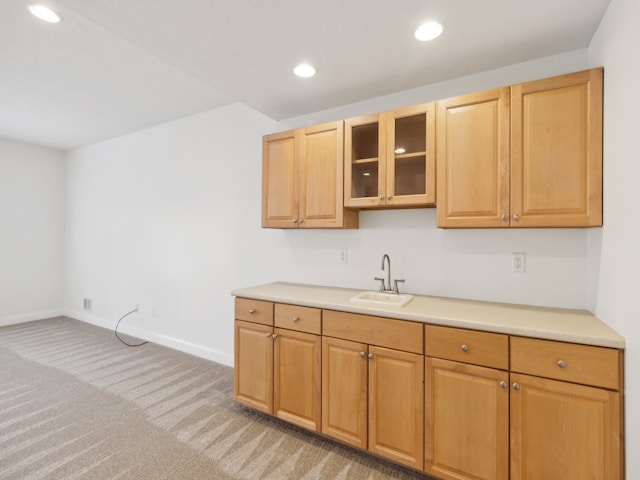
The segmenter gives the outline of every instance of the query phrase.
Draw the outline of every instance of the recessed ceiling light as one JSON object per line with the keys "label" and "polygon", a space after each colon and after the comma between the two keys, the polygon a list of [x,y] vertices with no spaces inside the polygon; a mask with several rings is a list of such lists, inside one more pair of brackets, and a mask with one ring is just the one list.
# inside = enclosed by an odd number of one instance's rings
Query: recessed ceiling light
{"label": "recessed ceiling light", "polygon": [[420,41],[427,41],[432,40],[440,36],[443,30],[443,26],[435,21],[432,21],[425,23],[416,29],[415,34],[415,38]]}
{"label": "recessed ceiling light", "polygon": [[45,6],[37,4],[33,4],[28,6],[29,11],[35,16],[44,21],[51,23],[59,23],[61,20],[61,16],[51,9]]}
{"label": "recessed ceiling light", "polygon": [[303,78],[307,78],[311,77],[315,75],[316,71],[314,67],[308,64],[300,64],[294,68],[294,73],[298,76]]}

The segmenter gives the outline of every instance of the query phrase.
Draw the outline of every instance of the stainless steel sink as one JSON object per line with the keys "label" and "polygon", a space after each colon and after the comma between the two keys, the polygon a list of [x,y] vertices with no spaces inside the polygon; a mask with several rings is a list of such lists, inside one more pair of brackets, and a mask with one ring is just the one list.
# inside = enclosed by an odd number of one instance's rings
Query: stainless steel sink
{"label": "stainless steel sink", "polygon": [[351,298],[350,301],[353,303],[375,306],[395,306],[402,307],[409,303],[412,300],[413,296],[409,294],[398,294],[370,291],[366,291]]}

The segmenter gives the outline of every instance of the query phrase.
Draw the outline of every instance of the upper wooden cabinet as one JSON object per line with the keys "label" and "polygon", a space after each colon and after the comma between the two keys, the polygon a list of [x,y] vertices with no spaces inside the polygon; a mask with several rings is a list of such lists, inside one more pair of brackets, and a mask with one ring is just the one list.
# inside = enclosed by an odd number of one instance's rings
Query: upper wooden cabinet
{"label": "upper wooden cabinet", "polygon": [[270,135],[263,137],[263,177],[262,226],[276,228],[358,228],[358,212],[345,210],[343,203],[343,122],[339,121]]}
{"label": "upper wooden cabinet", "polygon": [[373,115],[362,116],[345,121],[345,206],[356,208],[408,207],[415,206],[433,206],[435,202],[435,109],[434,103],[428,103]]}
{"label": "upper wooden cabinet", "polygon": [[585,227],[602,225],[602,69],[593,69],[480,93],[451,98],[437,103],[438,227]]}
{"label": "upper wooden cabinet", "polygon": [[502,88],[453,98],[437,102],[437,124],[438,128],[437,149],[438,190],[437,207],[437,222],[439,227],[499,227],[504,225],[503,215],[509,216],[509,88]]}

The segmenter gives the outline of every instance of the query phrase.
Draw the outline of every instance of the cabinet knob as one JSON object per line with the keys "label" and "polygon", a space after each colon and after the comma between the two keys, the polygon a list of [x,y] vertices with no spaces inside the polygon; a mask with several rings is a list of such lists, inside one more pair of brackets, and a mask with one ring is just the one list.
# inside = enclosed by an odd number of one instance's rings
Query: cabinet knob
{"label": "cabinet knob", "polygon": [[279,336],[277,334],[273,334],[272,337],[274,339],[275,339]]}
{"label": "cabinet knob", "polygon": [[558,360],[557,365],[560,368],[565,368],[566,366],[566,362],[562,360]]}
{"label": "cabinet knob", "polygon": [[513,220],[518,221],[520,220],[520,218],[518,214],[514,214],[513,216]]}
{"label": "cabinet knob", "polygon": [[366,355],[367,354],[363,351],[361,351],[360,354],[360,356],[364,358]]}
{"label": "cabinet knob", "polygon": [[299,221],[298,219],[298,224],[302,224],[304,221],[304,219],[300,219]]}
{"label": "cabinet knob", "polygon": [[295,315],[292,319],[293,322],[298,322],[299,318],[296,316]]}
{"label": "cabinet knob", "polygon": [[379,200],[384,200],[384,195],[379,195]]}
{"label": "cabinet knob", "polygon": [[266,336],[268,338],[270,338],[272,334],[271,333],[267,333]]}
{"label": "cabinet knob", "polygon": [[249,309],[249,314],[251,315],[255,314],[256,310],[255,312],[255,309]]}
{"label": "cabinet knob", "polygon": [[464,344],[461,346],[461,350],[464,352],[468,352],[469,348],[466,344]]}
{"label": "cabinet knob", "polygon": [[386,196],[387,200],[391,200],[392,198],[392,194],[391,196],[390,194]]}
{"label": "cabinet knob", "polygon": [[506,213],[503,213],[500,218],[501,218],[502,221],[507,221],[508,217]]}
{"label": "cabinet knob", "polygon": [[292,221],[293,224],[294,222],[294,224],[298,222],[298,220],[294,218]]}
{"label": "cabinet knob", "polygon": [[368,354],[368,359],[373,359],[374,357],[375,356],[371,353]]}
{"label": "cabinet knob", "polygon": [[513,383],[513,385],[512,386],[514,390],[520,390],[521,386],[517,383]]}
{"label": "cabinet knob", "polygon": [[503,381],[502,380],[499,384],[501,388],[506,389],[508,385],[507,386],[507,382]]}

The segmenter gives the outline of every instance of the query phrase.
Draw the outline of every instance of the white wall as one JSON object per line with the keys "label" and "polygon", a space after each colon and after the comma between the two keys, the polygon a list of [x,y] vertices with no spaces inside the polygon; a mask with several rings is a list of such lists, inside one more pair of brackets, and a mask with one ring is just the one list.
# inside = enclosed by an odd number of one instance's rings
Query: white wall
{"label": "white wall", "polygon": [[605,66],[604,142],[604,227],[589,233],[589,260],[594,273],[590,291],[596,314],[626,338],[627,348],[625,352],[626,374],[626,438],[627,464],[626,479],[640,479],[640,459],[636,453],[640,450],[640,414],[634,406],[640,404],[640,378],[635,369],[640,363],[640,304],[638,298],[640,283],[640,224],[632,215],[638,201],[635,197],[640,181],[640,140],[636,107],[640,109],[638,90],[640,83],[640,58],[637,51],[640,39],[637,21],[640,17],[640,3],[636,0],[613,0],[589,48],[590,63]]}
{"label": "white wall", "polygon": [[[233,305],[230,289],[278,280],[369,289],[378,287],[373,277],[380,273],[380,259],[385,252],[391,256],[393,278],[406,278],[405,292],[583,309],[587,305],[588,249],[587,229],[489,230],[437,230],[434,209],[361,212],[359,230],[273,230],[260,228],[261,178],[261,138],[263,134],[309,124],[418,103],[433,99],[588,68],[587,50],[583,50],[352,105],[306,117],[276,123],[240,103],[69,152],[67,159],[67,224],[65,278],[65,305],[70,315],[108,327],[139,303],[141,312],[128,317],[124,327],[149,339],[231,364],[233,349]],[[526,274],[511,273],[511,252],[526,252]],[[338,263],[339,248],[348,248],[349,263],[344,266]],[[84,296],[93,300],[93,312],[81,311]]]}
{"label": "white wall", "polygon": [[1,139],[0,140],[0,326],[58,315],[62,313],[62,266],[64,211],[63,203],[64,169],[64,156],[62,152]]}

